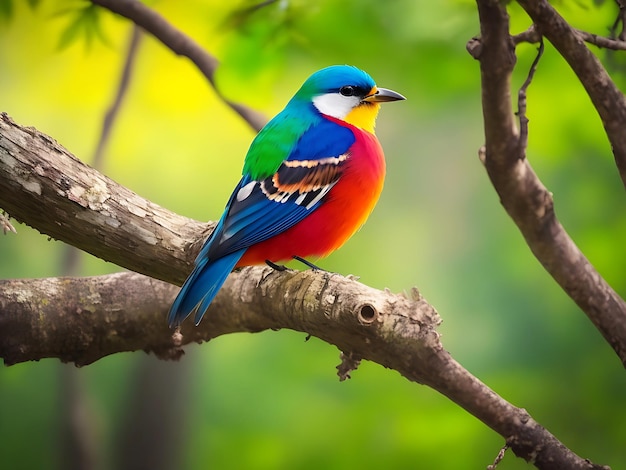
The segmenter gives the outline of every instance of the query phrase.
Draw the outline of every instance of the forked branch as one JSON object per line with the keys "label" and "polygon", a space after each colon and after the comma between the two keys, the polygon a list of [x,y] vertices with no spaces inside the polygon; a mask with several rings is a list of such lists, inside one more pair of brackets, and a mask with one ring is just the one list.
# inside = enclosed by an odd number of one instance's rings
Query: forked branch
{"label": "forked branch", "polygon": [[[608,284],[585,257],[567,233],[556,217],[552,196],[539,179],[526,159],[525,148],[525,136],[520,134],[516,125],[512,108],[510,80],[515,62],[515,45],[509,33],[508,13],[502,3],[485,0],[478,0],[481,29],[480,47],[474,46],[474,50],[480,50],[479,58],[481,71],[485,143],[482,159],[503,206],[519,228],[532,252],[550,274],[586,314],[613,348],[624,365],[626,365],[626,303]],[[623,111],[619,102],[609,103],[615,95],[613,84],[604,82],[603,90],[612,90],[602,99],[604,103],[601,114],[618,114]],[[586,66],[578,65],[579,69],[597,69],[597,59],[586,59],[586,54],[581,53],[581,60],[590,60]],[[620,131],[622,137],[617,136],[613,123],[604,126],[619,140],[624,140],[624,149],[626,153],[626,133]],[[570,46],[577,48],[581,45],[588,52],[583,42],[573,33]],[[543,22],[538,17],[533,19],[540,27],[541,33],[549,37]],[[523,4],[533,3],[533,9],[539,2],[519,2]],[[590,85],[595,94],[601,92]],[[527,118],[523,114],[520,118],[523,122]],[[561,34],[570,35],[568,29]],[[621,150],[615,149],[617,156]],[[552,36],[558,33],[551,31]]]}

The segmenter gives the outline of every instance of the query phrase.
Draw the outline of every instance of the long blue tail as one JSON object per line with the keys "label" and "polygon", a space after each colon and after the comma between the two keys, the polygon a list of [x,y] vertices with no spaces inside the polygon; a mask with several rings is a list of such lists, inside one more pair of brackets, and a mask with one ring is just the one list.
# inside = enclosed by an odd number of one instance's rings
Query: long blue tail
{"label": "long blue tail", "polygon": [[195,324],[198,325],[210,304],[234,267],[246,250],[242,249],[212,261],[205,257],[196,261],[196,266],[183,285],[168,314],[168,323],[171,328],[180,325],[191,313],[195,312]]}

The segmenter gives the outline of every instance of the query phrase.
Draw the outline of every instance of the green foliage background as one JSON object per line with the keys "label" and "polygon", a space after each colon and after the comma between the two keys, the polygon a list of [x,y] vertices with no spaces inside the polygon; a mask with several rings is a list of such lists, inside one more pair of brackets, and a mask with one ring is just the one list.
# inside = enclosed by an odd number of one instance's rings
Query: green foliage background
{"label": "green foliage background", "polygon": [[[441,313],[443,342],[458,361],[512,403],[523,407],[572,449],[595,462],[626,469],[626,375],[614,353],[589,322],[542,269],[501,207],[476,154],[483,141],[478,63],[465,52],[465,43],[479,30],[473,1],[279,1],[257,10],[244,10],[251,2],[185,1],[161,0],[149,4],[221,59],[218,85],[231,98],[273,116],[312,71],[334,63],[349,63],[367,70],[380,85],[404,93],[408,101],[384,106],[376,129],[388,156],[388,177],[381,201],[365,227],[341,250],[320,263],[326,270],[358,275],[366,285],[400,291],[416,286]],[[327,468],[485,468],[495,457],[504,440],[438,393],[373,364],[364,363],[347,383],[338,383],[334,368],[340,361],[335,347],[290,331],[225,336],[203,346],[191,346],[181,364],[163,364],[140,353],[115,355],[76,372],[52,359],[0,369],[0,455],[7,468],[65,468],[63,449],[69,376],[78,382],[88,403],[89,432],[96,436],[98,468],[120,468],[120,440],[135,410],[132,393],[154,397],[158,405],[146,427],[172,426],[161,419],[175,409],[180,419],[173,431],[180,450],[170,468]],[[195,67],[146,35],[142,40],[130,91],[109,143],[104,173],[164,207],[200,220],[217,219],[236,181],[253,132],[219,100]],[[0,108],[21,124],[36,126],[89,163],[99,135],[102,118],[114,95],[131,29],[129,22],[81,2],[49,0],[27,2],[0,0]],[[549,44],[529,93],[530,162],[554,195],[558,215],[575,241],[618,292],[626,292],[626,199],[598,117],[572,72]],[[0,237],[0,276],[9,278],[59,276],[63,245],[18,224],[18,233]],[[604,35],[616,16],[613,3],[561,2],[558,8],[576,26]],[[514,86],[522,83],[535,52],[535,46],[521,45]],[[84,275],[114,272],[120,268],[85,255]],[[524,30],[531,22],[515,4],[510,5],[514,33]],[[153,387],[140,379],[147,363],[166,379]],[[600,53],[621,84],[620,55]],[[177,382],[182,388],[182,404],[158,398]],[[520,469],[530,467],[509,453],[499,469]],[[142,436],[137,436],[136,452],[141,452]]]}

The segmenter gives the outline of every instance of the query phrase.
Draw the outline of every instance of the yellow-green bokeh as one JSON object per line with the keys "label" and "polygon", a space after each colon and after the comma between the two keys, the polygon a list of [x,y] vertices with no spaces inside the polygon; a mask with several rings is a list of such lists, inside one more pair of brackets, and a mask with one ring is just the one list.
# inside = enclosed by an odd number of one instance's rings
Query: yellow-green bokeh
{"label": "yellow-green bokeh", "polygon": [[[319,264],[330,271],[359,275],[366,285],[400,291],[417,286],[443,317],[442,340],[453,356],[513,404],[523,407],[580,455],[617,468],[624,464],[625,375],[613,351],[537,263],[501,206],[476,155],[483,142],[479,66],[465,51],[465,42],[479,31],[474,2],[370,1],[276,2],[252,15],[233,15],[236,3],[213,1],[160,1],[148,3],[222,61],[217,83],[231,99],[251,105],[269,117],[278,112],[310,72],[332,63],[350,63],[366,69],[381,85],[404,93],[408,101],[384,106],[376,129],[387,153],[388,173],[384,195],[369,221],[346,246]],[[181,449],[174,468],[328,468],[483,468],[492,462],[503,440],[473,417],[433,391],[374,364],[364,363],[347,383],[338,383],[334,368],[340,360],[335,347],[290,331],[231,335],[200,346],[190,346],[184,365],[164,364],[162,387],[168,387],[167,377],[184,382],[179,434]],[[187,59],[176,56],[147,34],[141,40],[129,91],[113,130],[102,171],[139,194],[181,214],[201,220],[216,220],[239,177],[242,161],[254,132],[220,101],[206,80]],[[78,40],[59,50],[58,44],[73,15],[61,12],[82,2],[44,0],[33,10],[16,0],[12,15],[0,22],[0,111],[51,136],[84,161],[91,162],[105,112],[114,96],[131,31],[130,23],[105,12],[99,18],[107,42]],[[618,292],[626,291],[626,221],[624,191],[595,111],[565,62],[548,46],[528,95],[530,162],[554,195],[557,213],[576,242]],[[65,368],[52,359],[0,369],[0,456],[14,468],[63,468]],[[117,468],[119,445],[144,359],[142,352],[106,358],[75,373],[89,402],[91,430],[97,436],[99,468]],[[18,233],[0,237],[0,275],[7,278],[59,276],[63,245],[17,223]],[[609,1],[600,8],[567,2],[562,11],[578,26],[603,33],[615,17]],[[535,54],[535,45],[521,45],[514,83],[519,87]],[[85,255],[83,274],[112,273],[120,268]],[[519,7],[511,6],[514,33],[530,24]],[[508,454],[499,469],[528,468],[525,463]],[[155,427],[173,404],[165,401],[154,411]]]}

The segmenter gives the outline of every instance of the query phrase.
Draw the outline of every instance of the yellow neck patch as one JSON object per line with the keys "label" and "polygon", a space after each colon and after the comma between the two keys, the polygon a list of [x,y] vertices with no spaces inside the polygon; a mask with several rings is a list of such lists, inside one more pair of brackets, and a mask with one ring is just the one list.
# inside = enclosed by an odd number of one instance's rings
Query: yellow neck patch
{"label": "yellow neck patch", "polygon": [[352,109],[343,120],[348,123],[353,125],[373,134],[374,134],[375,122],[380,108],[380,104],[373,102],[366,102],[364,101],[358,106]]}

